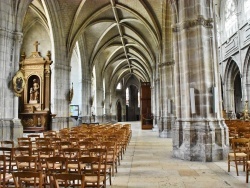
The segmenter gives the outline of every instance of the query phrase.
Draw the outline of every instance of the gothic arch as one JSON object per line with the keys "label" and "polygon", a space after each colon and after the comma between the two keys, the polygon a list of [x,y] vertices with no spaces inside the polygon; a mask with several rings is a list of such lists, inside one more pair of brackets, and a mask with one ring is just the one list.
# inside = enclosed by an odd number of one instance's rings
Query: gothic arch
{"label": "gothic arch", "polygon": [[250,46],[247,51],[246,56],[244,62],[243,69],[242,73],[243,71],[242,80],[242,85],[244,85],[246,89],[247,90],[243,91],[244,95],[244,99],[248,99],[249,101],[249,96],[248,98],[249,94],[250,90],[249,91],[250,81],[250,77],[249,73],[250,69]]}
{"label": "gothic arch", "polygon": [[117,99],[116,107],[116,111],[117,121],[120,122],[122,121],[122,104],[119,99],[118,101]]}
{"label": "gothic arch", "polygon": [[[238,111],[240,107],[238,106],[240,105],[239,102],[242,100],[238,98],[241,94],[241,79],[242,75],[238,66],[236,62],[231,58],[230,58],[227,63],[225,71],[224,82],[225,86],[224,97],[226,99],[225,104],[225,108],[227,113],[231,113],[231,111],[233,115],[236,112],[234,111]],[[240,88],[239,95],[236,95],[235,84],[236,80],[238,84],[238,86],[240,82],[240,86],[237,90]],[[238,101],[239,99],[240,101]],[[226,96],[228,97],[225,97]]]}

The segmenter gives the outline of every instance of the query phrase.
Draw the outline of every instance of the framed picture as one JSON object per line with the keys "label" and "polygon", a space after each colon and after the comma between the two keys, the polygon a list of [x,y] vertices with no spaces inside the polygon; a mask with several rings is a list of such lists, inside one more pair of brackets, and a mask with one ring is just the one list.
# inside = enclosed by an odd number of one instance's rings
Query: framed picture
{"label": "framed picture", "polygon": [[26,84],[26,80],[25,80],[23,72],[20,70],[17,72],[16,73],[12,80],[13,88],[15,95],[17,95],[19,98],[21,95],[21,94],[23,91]]}
{"label": "framed picture", "polygon": [[79,115],[79,105],[70,105],[70,116],[74,117],[78,117]]}

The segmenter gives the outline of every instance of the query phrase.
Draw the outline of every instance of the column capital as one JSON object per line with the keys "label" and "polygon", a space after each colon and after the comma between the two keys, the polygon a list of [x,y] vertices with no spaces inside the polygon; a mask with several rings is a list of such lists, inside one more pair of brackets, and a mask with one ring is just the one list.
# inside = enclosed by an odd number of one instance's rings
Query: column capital
{"label": "column capital", "polygon": [[179,32],[180,30],[187,29],[197,26],[202,26],[207,28],[211,28],[213,27],[212,22],[215,21],[211,18],[205,19],[203,15],[197,15],[197,18],[195,19],[188,19],[178,23],[172,25],[172,31],[175,32]]}
{"label": "column capital", "polygon": [[175,65],[175,61],[174,60],[170,60],[172,61],[164,62],[159,64],[159,67],[162,68],[166,66],[170,66]]}

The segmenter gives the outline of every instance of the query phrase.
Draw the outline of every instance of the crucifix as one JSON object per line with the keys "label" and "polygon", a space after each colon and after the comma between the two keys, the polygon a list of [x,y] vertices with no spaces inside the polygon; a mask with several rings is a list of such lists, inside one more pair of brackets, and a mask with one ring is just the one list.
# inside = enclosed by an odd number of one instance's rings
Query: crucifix
{"label": "crucifix", "polygon": [[37,51],[38,53],[38,45],[40,45],[40,42],[39,44],[37,40],[33,45],[35,46],[36,53]]}

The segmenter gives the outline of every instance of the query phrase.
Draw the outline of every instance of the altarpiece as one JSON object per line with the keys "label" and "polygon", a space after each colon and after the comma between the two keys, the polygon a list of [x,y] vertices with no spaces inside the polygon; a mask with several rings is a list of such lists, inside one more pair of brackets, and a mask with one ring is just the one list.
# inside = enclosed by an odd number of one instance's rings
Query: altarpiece
{"label": "altarpiece", "polygon": [[24,132],[38,132],[47,130],[49,127],[49,123],[51,115],[50,110],[51,76],[51,71],[50,66],[52,63],[51,59],[51,55],[49,50],[46,57],[42,57],[38,51],[38,47],[39,43],[36,41],[34,45],[36,49],[27,59],[25,54],[22,54],[20,65],[20,70],[23,74],[23,79],[27,82],[24,86],[22,94],[20,95],[19,104],[19,117],[23,126]]}

